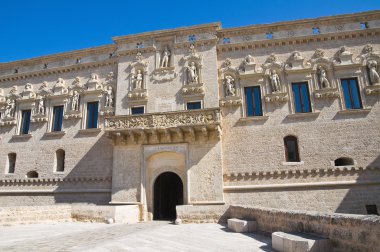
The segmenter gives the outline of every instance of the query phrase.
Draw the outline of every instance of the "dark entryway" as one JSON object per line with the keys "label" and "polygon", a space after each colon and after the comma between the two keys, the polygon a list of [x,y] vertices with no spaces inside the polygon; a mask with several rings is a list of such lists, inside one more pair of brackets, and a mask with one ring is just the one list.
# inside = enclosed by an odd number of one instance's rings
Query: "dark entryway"
{"label": "dark entryway", "polygon": [[154,184],[154,220],[163,220],[161,219],[170,220],[174,220],[176,217],[176,205],[183,205],[183,185],[181,180],[179,176],[172,172],[165,172],[158,176]]}

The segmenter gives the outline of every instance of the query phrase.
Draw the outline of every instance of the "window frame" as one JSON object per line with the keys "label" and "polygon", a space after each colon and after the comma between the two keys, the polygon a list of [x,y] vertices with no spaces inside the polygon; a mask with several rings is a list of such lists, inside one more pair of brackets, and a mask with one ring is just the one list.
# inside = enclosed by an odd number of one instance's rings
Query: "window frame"
{"label": "window frame", "polygon": [[[95,129],[99,128],[99,105],[100,105],[99,101],[87,101],[86,104],[86,116],[85,125],[85,129]],[[90,114],[90,110],[93,104],[96,104],[96,110],[92,110],[94,111]],[[92,120],[91,126],[90,124],[90,120]]]}
{"label": "window frame", "polygon": [[[21,109],[21,114],[19,130],[19,135],[28,135],[30,132],[31,121],[32,111],[31,109],[23,109],[22,111]],[[27,114],[28,118],[25,118],[25,114]],[[28,126],[25,128],[23,127]],[[26,119],[26,123],[25,121]]]}
{"label": "window frame", "polygon": [[[312,98],[310,94],[310,86],[308,81],[300,81],[296,82],[291,82],[291,87],[292,99],[293,101],[292,102],[295,114],[299,114],[312,113],[313,111],[312,101],[311,98]],[[305,85],[307,89],[308,104],[310,109],[309,111],[304,111],[305,105],[304,106],[305,102],[303,98],[302,100],[303,95],[301,94],[303,93],[302,90],[301,85]],[[300,95],[301,108],[301,112],[297,111],[297,102],[296,104],[297,99],[296,95],[294,91],[294,86],[299,86],[298,90]]]}
{"label": "window frame", "polygon": [[[284,144],[285,154],[285,158],[286,162],[293,162],[297,163],[301,162],[299,150],[299,146],[298,142],[299,142],[297,137],[293,135],[288,135],[283,138]],[[287,142],[289,142],[291,140],[295,141],[295,158],[294,160],[290,160],[289,157],[289,150]]]}
{"label": "window frame", "polygon": [[[66,153],[64,149],[62,148],[55,150],[55,157],[54,172],[57,173],[64,173],[65,171],[66,157]],[[61,157],[62,156],[58,156],[60,155],[63,154],[62,165],[62,169],[58,170],[59,166],[60,168],[59,163],[59,157]],[[61,154],[59,154],[60,152]]]}
{"label": "window frame", "polygon": [[[202,100],[195,100],[193,101],[186,101],[185,106],[185,110],[189,110],[187,111],[194,110],[199,110],[203,109],[203,104]],[[188,109],[188,104],[190,103],[194,103],[192,104],[197,103],[201,104],[200,105],[200,108],[192,109]]]}
{"label": "window frame", "polygon": [[[51,128],[51,132],[61,132],[63,131],[63,127],[64,111],[64,105],[59,105],[57,106],[53,106],[52,109],[52,115]],[[60,126],[58,131],[55,126],[56,120],[56,109],[59,108],[62,110],[61,113],[60,120],[58,119],[60,123]]]}
{"label": "window frame", "polygon": [[[252,86],[245,86],[243,87],[244,91],[245,106],[245,116],[248,117],[257,117],[264,116],[262,98],[262,90],[260,85],[256,85]],[[256,89],[257,91],[257,89],[259,90],[260,100],[260,110],[261,114],[260,115],[256,115],[255,110],[256,112],[256,104],[254,96],[255,98],[255,94],[254,90]],[[247,114],[249,113],[249,104],[247,98],[248,97],[247,92],[248,89],[252,89],[251,95],[252,105],[252,110],[253,114],[251,115]]]}
{"label": "window frame", "polygon": [[[10,154],[9,152],[7,156],[6,169],[5,174],[7,174],[11,175],[15,174],[16,168],[17,154],[14,152],[10,152]],[[14,159],[12,163],[13,164],[12,167],[12,172],[10,172],[11,170],[11,166],[10,157],[11,155],[14,156]]]}
{"label": "window frame", "polygon": [[[342,94],[342,98],[343,102],[342,103],[343,105],[345,110],[354,110],[363,109],[364,107],[363,99],[362,98],[362,94],[358,77],[343,77],[345,78],[340,78],[340,86]],[[352,91],[350,83],[351,83],[351,79],[355,81],[356,88],[358,93],[357,92],[357,96],[360,107],[356,108],[353,107],[353,105],[351,108],[347,107],[346,95],[345,94],[345,89],[343,85],[343,81],[346,81],[347,83],[350,99],[351,106],[352,105],[355,103],[353,96],[352,98]]]}
{"label": "window frame", "polygon": [[[130,114],[133,115],[141,115],[146,113],[145,108],[145,106],[134,106],[130,108]],[[143,109],[143,113],[133,113],[134,108],[135,109],[138,109],[141,108]]]}

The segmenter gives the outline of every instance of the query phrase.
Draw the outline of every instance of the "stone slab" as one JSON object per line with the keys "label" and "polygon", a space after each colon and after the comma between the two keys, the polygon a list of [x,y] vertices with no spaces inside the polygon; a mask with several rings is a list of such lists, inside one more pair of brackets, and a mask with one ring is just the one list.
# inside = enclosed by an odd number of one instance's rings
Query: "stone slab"
{"label": "stone slab", "polygon": [[315,235],[302,233],[293,233],[277,232],[273,232],[272,235],[272,248],[279,252],[323,252],[330,251],[330,239],[326,238]]}
{"label": "stone slab", "polygon": [[255,221],[250,221],[234,218],[232,219],[228,219],[228,229],[232,230],[231,231],[239,233],[254,232],[257,230],[257,222]]}

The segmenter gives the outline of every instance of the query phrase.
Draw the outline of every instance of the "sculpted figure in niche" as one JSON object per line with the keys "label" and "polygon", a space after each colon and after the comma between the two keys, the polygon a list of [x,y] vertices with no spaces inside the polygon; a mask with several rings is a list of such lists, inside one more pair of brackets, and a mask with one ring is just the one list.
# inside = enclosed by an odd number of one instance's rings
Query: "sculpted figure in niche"
{"label": "sculpted figure in niche", "polygon": [[224,80],[225,84],[226,96],[236,96],[236,92],[234,80],[231,76],[226,76]]}
{"label": "sculpted figure in niche", "polygon": [[44,99],[41,97],[39,97],[37,101],[38,101],[37,108],[37,114],[39,114],[44,115],[45,113]]}
{"label": "sculpted figure in niche", "polygon": [[78,91],[74,91],[73,94],[73,96],[71,98],[71,110],[78,111],[79,109],[79,95]]}
{"label": "sculpted figure in niche", "polygon": [[272,92],[281,92],[281,86],[280,79],[277,73],[276,74],[276,70],[272,69],[270,72],[270,83],[271,81]]}
{"label": "sculpted figure in niche", "polygon": [[321,88],[330,88],[330,84],[327,78],[327,74],[325,69],[321,66],[319,66],[318,69],[318,75],[319,83]]}
{"label": "sculpted figure in niche", "polygon": [[198,83],[198,79],[197,68],[195,64],[195,62],[191,62],[187,69],[188,71],[188,80],[189,84],[192,83]]}
{"label": "sculpted figure in niche", "polygon": [[135,89],[142,89],[143,77],[142,71],[140,70],[138,70],[136,75],[134,77]]}
{"label": "sculpted figure in niche", "polygon": [[113,107],[113,102],[114,96],[113,91],[111,86],[108,86],[107,91],[106,89],[106,94],[105,107]]}
{"label": "sculpted figure in niche", "polygon": [[169,67],[169,62],[171,53],[170,52],[167,46],[166,46],[162,54],[162,56],[161,67],[164,68]]}
{"label": "sculpted figure in niche", "polygon": [[5,113],[5,117],[14,117],[15,110],[16,104],[14,99],[8,99],[7,102]]}
{"label": "sculpted figure in niche", "polygon": [[373,61],[369,61],[368,65],[369,75],[370,83],[371,85],[378,84],[380,83],[379,73],[377,71],[377,62],[372,60]]}

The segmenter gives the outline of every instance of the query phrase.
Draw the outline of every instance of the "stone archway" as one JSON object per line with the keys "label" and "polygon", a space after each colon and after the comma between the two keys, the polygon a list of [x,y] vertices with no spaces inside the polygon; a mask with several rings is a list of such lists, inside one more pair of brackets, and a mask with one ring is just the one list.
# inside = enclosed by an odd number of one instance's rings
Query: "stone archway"
{"label": "stone archway", "polygon": [[156,179],[154,183],[153,192],[153,216],[154,220],[174,220],[176,217],[176,205],[183,205],[183,184],[181,179],[176,173],[172,172],[164,172],[159,175]]}
{"label": "stone archway", "polygon": [[145,155],[143,174],[143,182],[144,180],[143,189],[144,187],[143,194],[145,204],[144,217],[148,220],[154,219],[154,211],[155,185],[156,181],[159,181],[159,177],[163,174],[167,173],[171,173],[179,178],[182,189],[182,204],[187,204],[188,200],[188,192],[189,188],[187,176],[186,161],[186,146],[182,145],[161,145],[158,147],[148,146],[144,148]]}

